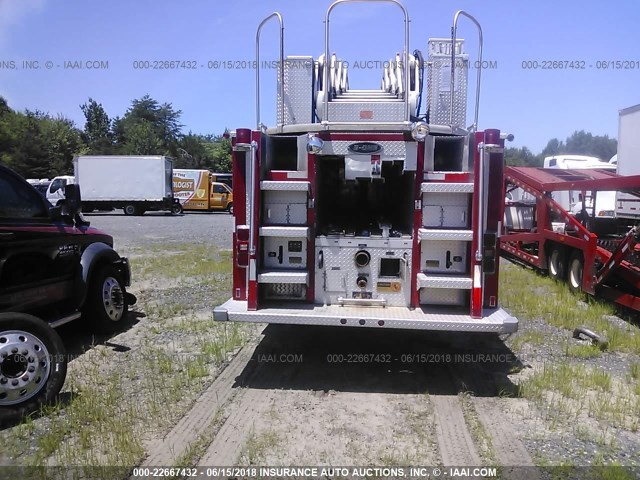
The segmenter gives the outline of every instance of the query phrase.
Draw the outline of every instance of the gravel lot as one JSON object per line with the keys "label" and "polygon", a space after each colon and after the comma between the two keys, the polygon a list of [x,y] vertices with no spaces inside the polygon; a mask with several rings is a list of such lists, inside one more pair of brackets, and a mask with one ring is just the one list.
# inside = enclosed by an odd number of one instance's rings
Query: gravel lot
{"label": "gravel lot", "polygon": [[[571,330],[556,327],[529,313],[520,315],[520,332],[507,338],[427,332],[385,331],[305,327],[272,325],[263,330],[260,326],[211,322],[211,309],[230,295],[230,257],[233,217],[226,213],[189,213],[178,216],[152,212],[135,218],[116,212],[85,215],[92,225],[112,235],[118,252],[131,258],[133,279],[131,290],[138,297],[128,329],[109,339],[75,332],[73,324],[60,329],[69,353],[74,357],[64,392],[70,404],[12,432],[0,432],[0,443],[9,453],[0,452],[0,465],[46,462],[51,465],[68,463],[71,457],[77,463],[157,466],[176,462],[190,451],[188,462],[203,465],[301,465],[308,464],[433,465],[574,466],[617,464],[637,467],[619,478],[638,478],[640,438],[637,420],[640,407],[640,379],[631,377],[631,364],[640,365],[640,359],[636,353],[605,352],[594,357],[576,358],[567,354],[568,347],[581,343],[571,339]],[[537,401],[521,388],[529,379],[556,365],[583,366],[611,377],[603,395],[593,384],[581,397],[566,397],[546,384]],[[57,438],[51,432],[69,432],[90,440],[80,453],[99,451],[102,445],[135,444],[132,456],[90,457],[80,462],[62,448],[47,449],[41,438]],[[101,403],[86,410],[107,409],[107,419],[92,423],[92,415],[83,415],[82,402],[95,396]],[[529,478],[569,478],[567,472],[528,469]],[[616,400],[624,390],[630,403],[613,410],[606,397]],[[111,402],[103,391],[106,378],[111,391],[120,392],[121,404]],[[505,470],[500,478],[522,478],[522,472]],[[520,268],[504,262],[502,276]],[[636,330],[613,315],[610,323]],[[580,301],[577,315],[589,306]]]}
{"label": "gravel lot", "polygon": [[200,244],[208,244],[224,249],[231,248],[233,224],[233,217],[226,212],[198,213],[185,213],[181,215],[175,216],[159,212],[149,212],[142,216],[129,217],[120,212],[107,213],[85,214],[85,218],[90,221],[91,225],[104,231],[113,236],[116,250],[127,256],[132,249],[139,248],[145,244],[169,244],[194,242]]}

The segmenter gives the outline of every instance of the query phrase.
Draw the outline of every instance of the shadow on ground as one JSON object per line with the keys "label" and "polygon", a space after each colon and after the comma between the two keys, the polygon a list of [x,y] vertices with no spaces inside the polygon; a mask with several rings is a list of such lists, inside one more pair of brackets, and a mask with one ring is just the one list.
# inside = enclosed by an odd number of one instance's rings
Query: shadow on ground
{"label": "shadow on ground", "polygon": [[398,330],[379,330],[344,327],[329,327],[278,325],[271,324],[264,330],[264,336],[244,370],[237,378],[234,386],[261,389],[282,389],[324,391],[392,393],[398,394],[425,393],[436,395],[455,395],[462,391],[479,396],[517,395],[517,387],[509,380],[508,375],[522,369],[524,365],[496,334],[451,333]]}

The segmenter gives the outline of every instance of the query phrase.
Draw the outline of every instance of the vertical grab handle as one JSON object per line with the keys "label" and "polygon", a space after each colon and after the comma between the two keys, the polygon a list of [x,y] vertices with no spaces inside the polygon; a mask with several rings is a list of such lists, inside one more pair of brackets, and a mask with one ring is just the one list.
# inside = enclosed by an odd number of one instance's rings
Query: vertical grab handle
{"label": "vertical grab handle", "polygon": [[280,52],[279,72],[280,80],[280,95],[281,99],[280,110],[280,116],[281,122],[284,122],[284,22],[280,12],[274,12],[264,19],[259,25],[256,34],[256,119],[257,129],[261,130],[262,127],[260,115],[260,35],[263,27],[271,18],[277,18],[280,26],[280,44],[279,42]]}
{"label": "vertical grab handle", "polygon": [[[451,55],[451,62],[450,89],[451,93],[450,104],[450,123],[453,127],[454,103],[455,77],[455,56],[456,50],[455,46],[457,31],[457,26],[458,20],[461,15],[466,17],[472,21],[476,26],[479,34],[478,63],[479,67],[483,66],[482,65],[483,39],[482,29],[480,24],[473,16],[462,10],[459,10],[454,16],[453,26],[451,30],[452,34]],[[481,77],[481,68],[477,68],[476,94],[475,107],[474,122],[472,126],[472,131],[476,132],[478,125],[478,118]]]}

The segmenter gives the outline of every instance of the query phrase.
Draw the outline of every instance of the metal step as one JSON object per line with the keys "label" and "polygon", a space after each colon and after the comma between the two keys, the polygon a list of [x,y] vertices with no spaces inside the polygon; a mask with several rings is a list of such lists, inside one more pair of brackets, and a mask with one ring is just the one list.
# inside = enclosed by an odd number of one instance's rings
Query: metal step
{"label": "metal step", "polygon": [[474,183],[455,183],[433,182],[422,182],[421,185],[421,193],[472,193],[474,189]]}
{"label": "metal step", "polygon": [[418,237],[420,241],[427,240],[446,240],[469,241],[473,239],[473,230],[448,230],[442,229],[422,228],[418,230]]}
{"label": "metal step", "polygon": [[268,180],[260,182],[260,187],[262,191],[308,191],[310,186],[310,182],[306,181],[271,181]]}
{"label": "metal step", "polygon": [[297,238],[309,238],[309,228],[296,226],[297,227],[281,226],[264,226],[259,228],[259,235],[263,237],[274,237]]}
{"label": "metal step", "polygon": [[385,97],[397,97],[397,95],[391,93],[386,91],[368,92],[358,92],[349,91],[345,92],[339,93],[335,96],[345,98],[357,98],[368,97],[372,98]]}
{"label": "metal step", "polygon": [[263,283],[267,284],[271,283],[286,284],[308,284],[308,280],[309,276],[308,272],[300,271],[277,271],[274,270],[270,271],[265,271],[258,274],[258,283]]}
{"label": "metal step", "polygon": [[472,289],[472,279],[466,276],[435,275],[431,274],[417,273],[417,288],[435,288],[468,289]]}
{"label": "metal step", "polygon": [[404,103],[403,99],[395,97],[384,97],[380,98],[374,97],[345,98],[338,98],[330,99],[330,102],[339,103],[355,103],[353,104],[362,103]]}

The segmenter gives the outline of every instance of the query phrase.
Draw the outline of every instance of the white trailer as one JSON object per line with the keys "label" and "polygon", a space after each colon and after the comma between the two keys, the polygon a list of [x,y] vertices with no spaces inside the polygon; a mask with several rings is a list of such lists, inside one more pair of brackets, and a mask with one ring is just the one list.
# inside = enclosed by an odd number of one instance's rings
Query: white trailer
{"label": "white trailer", "polygon": [[[617,156],[617,174],[627,176],[640,174],[640,104],[619,111],[618,149]],[[617,193],[616,198],[616,217],[636,220],[640,219],[640,198],[629,194],[621,193]]]}
{"label": "white trailer", "polygon": [[172,185],[173,162],[170,158],[162,156],[127,156],[108,155],[104,156],[78,156],[74,158],[75,180],[81,186],[83,211],[108,210],[121,207],[126,215],[141,215],[148,211],[166,210],[175,213],[180,213],[182,209],[178,200],[174,199]]}

